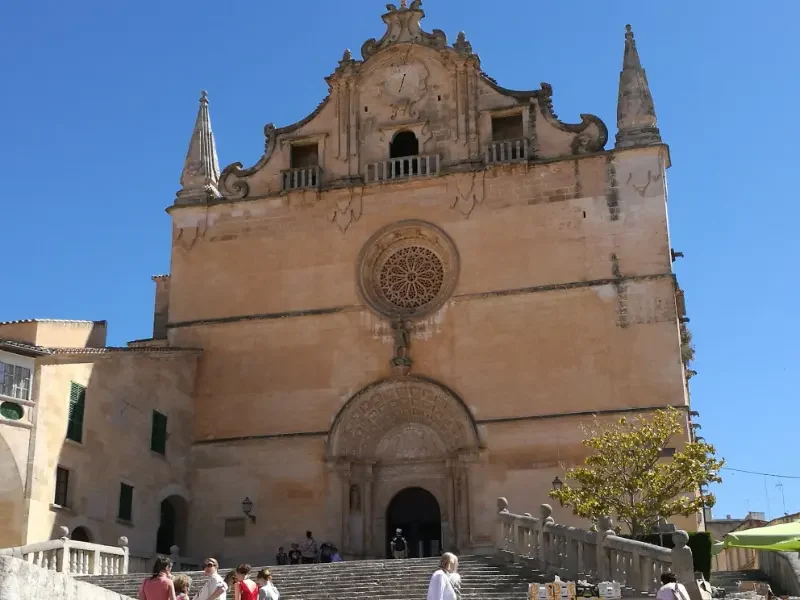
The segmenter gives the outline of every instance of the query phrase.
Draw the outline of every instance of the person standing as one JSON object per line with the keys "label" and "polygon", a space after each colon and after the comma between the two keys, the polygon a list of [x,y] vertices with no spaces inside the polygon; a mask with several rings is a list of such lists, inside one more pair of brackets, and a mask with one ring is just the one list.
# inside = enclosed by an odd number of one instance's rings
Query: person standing
{"label": "person standing", "polygon": [[176,600],[176,595],[174,586],[171,577],[172,560],[163,556],[158,556],[155,561],[152,576],[144,580],[141,585],[138,594],[139,600]]}
{"label": "person standing", "polygon": [[276,565],[289,565],[289,556],[285,551],[283,546],[278,548],[278,552],[276,555]]}
{"label": "person standing", "polygon": [[195,596],[193,600],[215,600],[219,598],[224,598],[228,588],[228,586],[218,572],[219,565],[217,560],[213,558],[208,558],[203,562],[204,574],[209,577],[206,583]]}
{"label": "person standing", "polygon": [[189,593],[192,581],[191,578],[186,575],[178,575],[173,578],[173,580],[176,596],[176,600],[189,600]]}
{"label": "person standing", "polygon": [[277,589],[272,582],[272,576],[269,570],[263,569],[257,574],[257,583],[259,587],[259,591],[258,600],[279,600],[280,595]]}
{"label": "person standing", "polygon": [[316,562],[318,551],[317,544],[313,536],[311,531],[306,531],[306,539],[300,549],[301,553],[301,564],[312,564]]}
{"label": "person standing", "polygon": [[398,528],[397,527],[395,535],[392,539],[390,545],[391,545],[392,555],[394,559],[404,559],[408,557],[408,548],[406,540],[402,535],[402,529]]}
{"label": "person standing", "polygon": [[[458,559],[453,553],[446,552],[441,556],[440,567],[432,576],[427,593],[427,600],[458,600],[460,595],[456,590],[453,583],[456,573],[458,565]],[[459,593],[460,591],[460,577],[459,579]]]}
{"label": "person standing", "polygon": [[234,581],[236,582],[235,587],[235,600],[258,600],[258,585],[248,577],[252,567],[248,564],[240,564],[235,570]]}

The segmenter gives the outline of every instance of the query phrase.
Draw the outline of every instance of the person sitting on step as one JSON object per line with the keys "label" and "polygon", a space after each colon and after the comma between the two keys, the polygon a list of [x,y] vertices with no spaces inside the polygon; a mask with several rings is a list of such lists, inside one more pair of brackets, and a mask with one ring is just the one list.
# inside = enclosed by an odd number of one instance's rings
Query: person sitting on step
{"label": "person sitting on step", "polygon": [[289,558],[288,554],[284,551],[284,547],[282,545],[278,550],[276,557],[276,565],[285,565],[289,564]]}
{"label": "person sitting on step", "polygon": [[288,553],[290,564],[293,565],[299,564],[301,559],[301,553],[299,549],[299,545],[296,543],[292,543],[289,553]]}
{"label": "person sitting on step", "polygon": [[402,535],[402,529],[398,528],[397,527],[395,536],[392,539],[390,545],[391,545],[392,555],[394,559],[403,559],[408,557],[408,548],[406,540]]}

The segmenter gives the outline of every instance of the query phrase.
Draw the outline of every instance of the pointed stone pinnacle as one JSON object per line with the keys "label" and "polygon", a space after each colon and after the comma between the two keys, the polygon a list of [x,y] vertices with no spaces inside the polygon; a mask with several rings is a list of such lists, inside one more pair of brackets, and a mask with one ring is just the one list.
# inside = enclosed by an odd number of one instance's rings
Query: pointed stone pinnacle
{"label": "pointed stone pinnacle", "polygon": [[203,89],[199,102],[199,109],[180,180],[181,190],[177,193],[176,204],[188,204],[205,203],[221,197],[218,188],[219,177],[220,173],[215,143],[210,121],[207,92]]}
{"label": "pointed stone pinnacle", "polygon": [[653,145],[662,143],[655,112],[654,104],[645,71],[642,67],[631,25],[626,25],[624,54],[622,70],[620,75],[617,114],[617,123],[616,148],[620,149]]}

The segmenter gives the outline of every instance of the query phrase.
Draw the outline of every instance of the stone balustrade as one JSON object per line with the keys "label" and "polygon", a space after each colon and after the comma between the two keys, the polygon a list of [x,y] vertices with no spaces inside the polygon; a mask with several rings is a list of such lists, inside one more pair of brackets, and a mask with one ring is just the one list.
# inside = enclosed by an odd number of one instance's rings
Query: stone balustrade
{"label": "stone balustrade", "polygon": [[289,169],[281,171],[282,181],[282,190],[287,191],[295,189],[300,189],[319,188],[321,185],[321,178],[322,172],[319,166],[306,167]]}
{"label": "stone balustrade", "polygon": [[129,561],[128,541],[126,537],[119,537],[119,547],[114,547],[68,539],[69,532],[66,527],[61,527],[62,537],[58,539],[0,550],[0,555],[10,556],[24,560],[38,567],[75,576],[86,575],[120,575],[128,573]]}
{"label": "stone balustrade", "polygon": [[[169,556],[173,563],[173,571],[198,571],[202,570],[203,561],[195,558],[180,556],[180,548],[176,545],[171,546]],[[138,553],[129,555],[129,573],[151,573],[155,559],[160,555],[157,553]]]}
{"label": "stone balustrade", "polygon": [[490,164],[522,162],[529,160],[529,142],[527,138],[521,138],[519,139],[505,140],[493,142],[488,145],[485,155],[485,163]]}
{"label": "stone balustrade", "polygon": [[688,533],[679,530],[673,534],[674,550],[620,537],[613,531],[611,518],[602,519],[599,532],[556,524],[551,516],[552,508],[546,504],[541,505],[539,518],[528,514],[515,514],[510,512],[506,498],[499,498],[495,552],[499,559],[527,566],[548,575],[557,575],[563,580],[616,581],[629,594],[654,594],[660,586],[660,577],[663,572],[673,571],[681,582],[686,584],[694,600],[697,596],[693,592],[694,577],[691,550],[687,547]]}
{"label": "stone balustrade", "polygon": [[438,155],[432,155],[420,155],[397,158],[393,158],[375,163],[368,164],[366,169],[365,182],[369,183],[379,181],[405,180],[410,178],[427,177],[439,174],[440,159]]}

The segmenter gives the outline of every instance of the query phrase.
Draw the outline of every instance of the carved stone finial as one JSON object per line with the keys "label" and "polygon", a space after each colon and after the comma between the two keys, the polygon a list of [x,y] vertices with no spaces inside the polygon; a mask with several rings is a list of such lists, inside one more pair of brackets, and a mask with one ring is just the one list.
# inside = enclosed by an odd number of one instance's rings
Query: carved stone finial
{"label": "carved stone finial", "polygon": [[614,525],[613,520],[611,516],[606,515],[599,518],[598,521],[598,530],[599,530],[605,533],[609,532],[613,532]]}
{"label": "carved stone finial", "polygon": [[126,536],[122,536],[118,538],[118,546],[123,548],[128,547],[129,543],[129,541],[127,537]]}
{"label": "carved stone finial", "polygon": [[181,205],[192,204],[203,204],[222,197],[218,189],[220,172],[215,143],[210,121],[207,91],[201,91],[200,104],[192,136],[180,180],[181,189],[177,194],[175,203]]}
{"label": "carved stone finial", "polygon": [[540,517],[545,520],[551,518],[552,512],[552,506],[548,504],[542,504],[539,509]]}
{"label": "carved stone finial", "polygon": [[497,500],[497,506],[498,512],[508,511],[509,509],[509,504],[506,498],[500,496]]}
{"label": "carved stone finial", "polygon": [[387,27],[386,32],[380,40],[370,39],[363,44],[361,50],[362,58],[366,60],[382,49],[395,44],[411,43],[425,45],[437,49],[443,49],[447,47],[447,39],[443,31],[436,29],[429,33],[422,30],[419,23],[424,16],[421,0],[412,0],[409,5],[408,0],[401,0],[400,8],[393,4],[386,4],[387,11],[382,18]]}
{"label": "carved stone finial", "polygon": [[59,539],[64,540],[68,539],[69,537],[70,531],[68,527],[64,526],[60,526],[57,530],[59,533]]}
{"label": "carved stone finial", "polygon": [[467,40],[465,32],[461,31],[458,35],[456,41],[453,45],[453,48],[460,54],[469,56],[473,54],[471,43]]}
{"label": "carved stone finial", "polygon": [[652,145],[662,143],[660,132],[658,128],[654,105],[645,71],[642,67],[631,26],[626,24],[624,56],[622,70],[620,75],[617,114],[617,122],[618,132],[616,138],[616,148],[620,149]]}
{"label": "carved stone finial", "polygon": [[345,49],[342,58],[340,62],[342,63],[351,61],[353,60],[352,53],[350,49]]}
{"label": "carved stone finial", "polygon": [[682,530],[678,530],[672,533],[672,537],[673,543],[675,548],[681,548],[687,545],[689,540],[689,536],[687,532]]}

